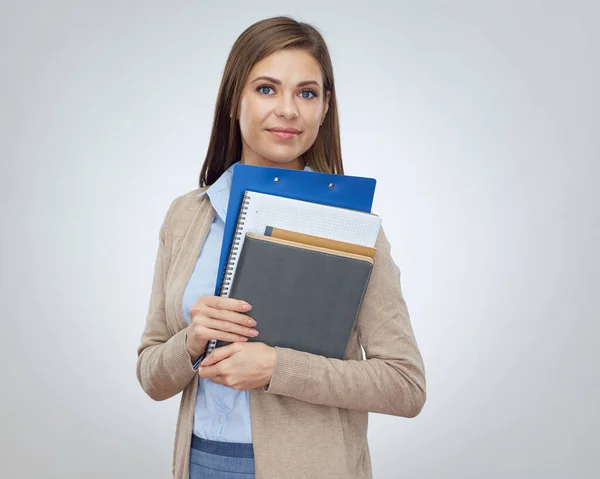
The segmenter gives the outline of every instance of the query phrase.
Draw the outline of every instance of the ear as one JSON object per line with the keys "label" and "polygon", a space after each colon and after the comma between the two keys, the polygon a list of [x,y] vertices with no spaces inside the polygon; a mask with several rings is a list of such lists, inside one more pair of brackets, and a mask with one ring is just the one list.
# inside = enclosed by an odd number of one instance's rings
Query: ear
{"label": "ear", "polygon": [[329,90],[328,89],[325,98],[323,109],[322,119],[321,126],[324,121],[324,120],[329,108],[329,104],[331,95],[331,91]]}

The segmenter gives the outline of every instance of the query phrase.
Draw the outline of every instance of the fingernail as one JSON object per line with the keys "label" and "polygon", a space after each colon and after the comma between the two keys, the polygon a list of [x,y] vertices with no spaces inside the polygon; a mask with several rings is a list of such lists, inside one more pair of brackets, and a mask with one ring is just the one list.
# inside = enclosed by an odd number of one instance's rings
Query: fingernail
{"label": "fingernail", "polygon": [[249,319],[248,322],[249,325],[252,326],[256,326],[257,324],[257,322],[253,319]]}
{"label": "fingernail", "polygon": [[200,364],[202,365],[206,365],[208,362],[208,358],[206,358],[202,360]]}
{"label": "fingernail", "polygon": [[246,310],[246,311],[251,309],[251,305],[247,303],[245,304],[244,305],[244,310]]}
{"label": "fingernail", "polygon": [[251,334],[254,336],[258,336],[259,332],[256,330],[251,330]]}

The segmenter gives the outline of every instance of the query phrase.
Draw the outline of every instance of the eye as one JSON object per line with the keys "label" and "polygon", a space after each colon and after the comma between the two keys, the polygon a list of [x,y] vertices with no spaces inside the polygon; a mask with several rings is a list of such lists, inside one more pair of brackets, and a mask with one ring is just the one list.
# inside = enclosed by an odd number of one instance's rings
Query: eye
{"label": "eye", "polygon": [[261,94],[268,95],[270,94],[267,91],[265,94],[265,90],[273,90],[273,88],[269,86],[265,85],[264,85],[257,87],[257,92],[258,90]]}
{"label": "eye", "polygon": [[[318,96],[313,90],[305,90],[301,92],[302,98],[306,99],[310,99],[315,98]],[[307,96],[303,95],[306,93],[313,95],[311,96]]]}

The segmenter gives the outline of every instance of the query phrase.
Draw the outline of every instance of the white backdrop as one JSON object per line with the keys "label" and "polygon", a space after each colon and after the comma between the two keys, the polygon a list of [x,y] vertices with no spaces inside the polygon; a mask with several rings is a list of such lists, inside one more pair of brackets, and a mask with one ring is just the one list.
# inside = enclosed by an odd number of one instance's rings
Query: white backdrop
{"label": "white backdrop", "polygon": [[328,43],[333,60],[339,99],[346,173],[378,178],[374,211],[383,217],[427,372],[428,402],[415,420],[372,414],[369,433],[375,479],[597,478],[600,389],[598,343],[599,195],[600,60],[599,5],[596,1],[489,1],[303,2],[285,7],[266,2],[136,1],[19,1],[3,2],[0,11],[0,192],[2,214],[0,281],[2,385],[0,477],[10,478],[169,478],[178,398],[157,404],[144,394],[135,377],[136,349],[144,325],[160,224],[172,199],[194,188],[207,146],[216,94],[227,55],[236,37],[254,21],[283,13],[318,26]]}

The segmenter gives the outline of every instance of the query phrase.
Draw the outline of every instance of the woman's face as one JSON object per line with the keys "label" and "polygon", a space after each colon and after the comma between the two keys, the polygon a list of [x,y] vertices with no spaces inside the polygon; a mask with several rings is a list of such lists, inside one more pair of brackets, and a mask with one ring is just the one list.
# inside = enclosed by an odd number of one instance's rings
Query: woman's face
{"label": "woman's face", "polygon": [[[254,65],[249,75],[240,100],[238,116],[242,140],[242,153],[241,164],[301,169],[305,167],[299,157],[311,147],[315,140],[329,105],[329,94],[325,95],[320,65],[311,55],[302,50],[281,50],[270,55]],[[289,129],[287,133],[278,130]]]}

